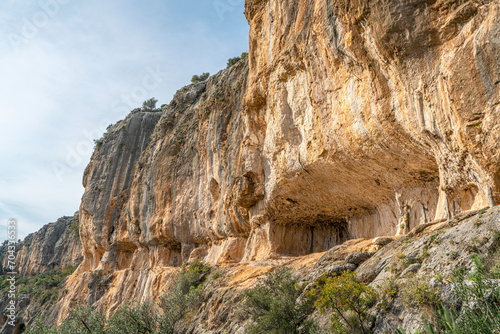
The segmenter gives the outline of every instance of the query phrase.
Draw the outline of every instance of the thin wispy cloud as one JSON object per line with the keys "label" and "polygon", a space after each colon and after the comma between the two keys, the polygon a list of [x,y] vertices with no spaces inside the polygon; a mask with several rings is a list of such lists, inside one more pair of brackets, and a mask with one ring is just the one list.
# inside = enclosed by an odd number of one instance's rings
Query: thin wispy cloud
{"label": "thin wispy cloud", "polygon": [[[213,74],[225,67],[227,59],[248,50],[248,27],[243,14],[244,1],[222,1],[224,11],[220,10],[220,1],[164,1],[158,0],[90,1],[56,0],[26,1],[5,0],[0,3],[0,119],[0,225],[11,217],[19,219],[19,234],[21,238],[63,215],[71,215],[78,209],[83,189],[81,182],[83,171],[90,158],[92,141],[100,136],[106,125],[124,118],[129,110],[118,103],[140,86],[151,71],[160,71],[163,77],[148,88],[146,98],[154,96],[162,103],[168,103],[177,89],[189,83],[191,75],[209,71]],[[142,101],[133,100],[134,107],[139,107]],[[53,166],[64,166],[62,172]]]}

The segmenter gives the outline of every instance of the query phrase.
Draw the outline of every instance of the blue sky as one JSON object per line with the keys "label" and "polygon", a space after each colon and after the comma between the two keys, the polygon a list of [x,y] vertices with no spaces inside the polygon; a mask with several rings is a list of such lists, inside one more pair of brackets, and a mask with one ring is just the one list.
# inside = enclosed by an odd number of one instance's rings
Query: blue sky
{"label": "blue sky", "polygon": [[120,1],[102,0],[22,0],[1,0],[0,9],[0,231],[4,231],[8,218],[18,218],[18,231],[21,238],[63,215],[71,215],[78,209],[83,192],[82,175],[92,153],[92,140],[100,137],[106,126],[124,118],[130,109],[140,106],[148,97],[156,97],[160,104],[169,103],[176,90],[189,83],[192,75],[207,72],[214,74],[226,66],[227,59],[248,50],[248,25],[243,14],[244,0],[124,0]]}

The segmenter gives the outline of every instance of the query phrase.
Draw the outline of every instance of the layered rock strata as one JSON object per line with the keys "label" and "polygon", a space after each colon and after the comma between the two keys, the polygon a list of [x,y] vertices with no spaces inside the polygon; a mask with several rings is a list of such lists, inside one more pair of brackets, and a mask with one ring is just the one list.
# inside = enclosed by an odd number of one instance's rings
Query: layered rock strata
{"label": "layered rock strata", "polygon": [[255,145],[261,149],[264,170],[254,167],[254,173],[262,176],[265,192],[264,202],[251,210],[253,215],[274,213],[270,220],[277,224],[334,222],[348,221],[349,237],[369,237],[394,234],[399,226],[404,230],[435,219],[452,217],[462,211],[494,205],[500,194],[499,144],[500,106],[500,40],[499,3],[492,1],[329,1],[291,1],[286,4],[276,1],[246,1],[246,13],[250,26],[250,70],[248,91],[244,99],[251,119],[258,125],[248,131],[260,135]]}
{"label": "layered rock strata", "polygon": [[[18,273],[16,277],[16,302],[15,327],[8,323],[13,320],[8,318],[11,313],[9,307],[11,307],[9,295],[10,291],[10,284],[6,284],[6,281],[2,282],[2,289],[0,293],[0,334],[15,334],[22,333],[27,324],[31,323],[36,316],[43,315],[47,321],[54,322],[58,313],[51,300],[42,301],[30,293],[26,294],[19,291],[21,279],[26,283],[28,279],[42,274],[56,271],[67,270],[78,267],[83,260],[82,247],[78,233],[79,224],[77,215],[61,217],[56,222],[45,225],[38,231],[29,235],[21,242],[16,244],[15,259],[9,263],[8,245],[1,245],[0,250],[0,263],[2,264],[0,274],[6,279],[11,276],[6,274],[13,271],[9,268],[13,262]],[[37,286],[32,286],[31,289],[40,288]]]}
{"label": "layered rock strata", "polygon": [[75,302],[85,301],[112,311],[126,299],[144,300],[158,297],[175,268],[190,259],[199,258],[213,264],[226,264],[322,252],[350,239],[404,234],[419,225],[496,204],[500,194],[500,4],[488,0],[392,1],[296,0],[285,3],[272,0],[247,0],[245,13],[250,25],[250,57],[204,82],[182,88],[162,113],[134,112],[112,128],[94,154],[84,176],[85,192],[80,210],[84,261],[69,283],[69,293],[61,302],[61,311]]}
{"label": "layered rock strata", "polygon": [[[16,245],[16,257],[14,261],[17,270],[21,277],[28,277],[37,275],[49,270],[59,270],[68,267],[77,267],[82,261],[83,257],[82,253],[83,249],[78,234],[79,225],[78,221],[78,217],[65,216],[58,219],[56,222],[45,225],[38,231],[29,235],[21,242]],[[8,249],[6,245],[0,246],[0,262],[2,265],[2,274],[11,270],[8,269]]]}

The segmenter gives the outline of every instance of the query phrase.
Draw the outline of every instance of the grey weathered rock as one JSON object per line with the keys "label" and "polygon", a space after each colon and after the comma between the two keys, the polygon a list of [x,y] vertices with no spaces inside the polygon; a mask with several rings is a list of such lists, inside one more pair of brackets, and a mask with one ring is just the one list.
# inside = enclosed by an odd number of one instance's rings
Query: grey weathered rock
{"label": "grey weathered rock", "polygon": [[387,313],[389,314],[379,314],[376,318],[375,324],[374,326],[380,334],[381,333],[394,333],[394,329],[400,327],[401,323],[401,322],[400,318],[391,313]]}
{"label": "grey weathered rock", "polygon": [[362,263],[368,259],[373,255],[373,253],[363,252],[356,252],[358,253],[353,253],[348,255],[345,260],[346,263],[348,263],[356,265],[356,266]]}
{"label": "grey weathered rock", "polygon": [[438,281],[434,276],[429,282],[429,285],[434,288],[440,287],[442,284],[439,282]]}
{"label": "grey weathered rock", "polygon": [[[20,243],[16,245],[16,260],[14,261],[18,267],[21,276],[31,276],[39,274],[47,270],[54,269],[62,269],[69,266],[75,266],[79,265],[83,258],[82,253],[82,245],[80,240],[75,231],[70,230],[70,226],[73,222],[74,217],[61,217],[56,222],[45,225],[38,231],[29,235]],[[0,246],[0,262],[4,269],[7,265],[7,246]]]}
{"label": "grey weathered rock", "polygon": [[400,278],[405,278],[409,276],[410,274],[414,274],[415,273],[421,268],[421,264],[420,263],[416,263],[409,266],[401,273]]}
{"label": "grey weathered rock", "polygon": [[367,284],[373,281],[380,274],[382,270],[384,270],[390,261],[390,258],[385,258],[379,260],[368,262],[363,263],[356,271],[358,280],[363,283]]}
{"label": "grey weathered rock", "polygon": [[325,274],[329,276],[335,276],[340,275],[345,271],[353,271],[355,270],[357,266],[353,264],[349,263],[342,265],[334,265],[326,268],[325,270]]}
{"label": "grey weathered rock", "polygon": [[394,238],[390,237],[376,237],[378,238],[374,238],[372,242],[373,242],[374,245],[383,246],[384,246],[394,241]]}

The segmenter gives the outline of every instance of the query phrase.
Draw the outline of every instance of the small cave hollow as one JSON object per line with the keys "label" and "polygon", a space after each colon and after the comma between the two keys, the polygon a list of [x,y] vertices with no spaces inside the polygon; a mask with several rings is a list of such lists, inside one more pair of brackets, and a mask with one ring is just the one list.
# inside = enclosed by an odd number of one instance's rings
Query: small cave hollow
{"label": "small cave hollow", "polygon": [[341,244],[348,240],[348,222],[344,219],[335,219],[333,220],[319,221],[315,224],[300,224],[299,222],[285,225],[276,223],[271,225],[270,232],[270,238],[276,253],[282,255],[297,256],[326,251],[337,245]]}
{"label": "small cave hollow", "polygon": [[210,191],[213,201],[216,202],[219,200],[220,196],[220,187],[218,182],[213,178],[212,178],[210,182]]}

